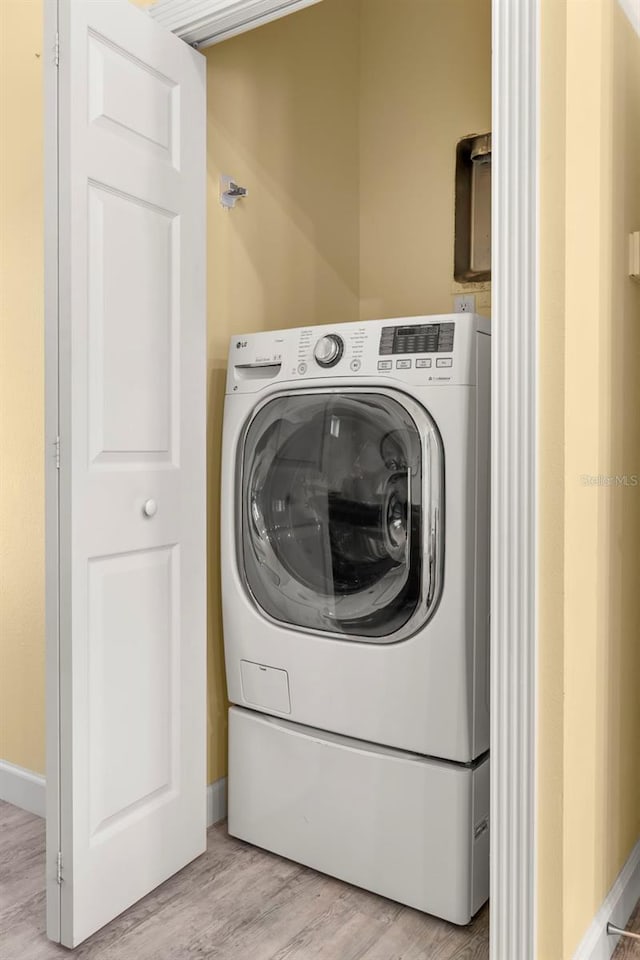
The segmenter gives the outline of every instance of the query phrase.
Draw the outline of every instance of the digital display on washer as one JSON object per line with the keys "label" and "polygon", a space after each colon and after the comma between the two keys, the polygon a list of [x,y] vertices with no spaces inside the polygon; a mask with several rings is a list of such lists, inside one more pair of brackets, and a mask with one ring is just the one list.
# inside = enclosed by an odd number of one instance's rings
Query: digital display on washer
{"label": "digital display on washer", "polygon": [[455,322],[418,325],[390,327],[382,328],[379,350],[379,355],[384,355],[449,352],[453,351]]}

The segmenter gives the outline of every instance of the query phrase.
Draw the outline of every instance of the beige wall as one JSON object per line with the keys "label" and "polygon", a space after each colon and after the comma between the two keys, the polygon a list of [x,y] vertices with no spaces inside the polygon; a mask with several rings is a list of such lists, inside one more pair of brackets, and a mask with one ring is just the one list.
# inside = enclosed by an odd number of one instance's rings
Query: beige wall
{"label": "beige wall", "polygon": [[564,569],[565,447],[564,394],[565,334],[565,163],[566,117],[564,89],[566,81],[566,8],[556,0],[542,0],[541,34],[542,60],[540,153],[541,203],[540,232],[540,348],[539,352],[540,480],[539,506],[541,521],[539,528],[540,584],[538,614],[539,632],[538,777],[539,799],[537,815],[538,839],[538,960],[561,960],[563,931],[563,772],[564,750],[563,731]]}
{"label": "beige wall", "polygon": [[640,486],[585,485],[583,476],[640,474],[640,325],[640,287],[627,277],[627,233],[640,227],[640,42],[615,0],[570,0],[565,5],[546,3],[543,9],[543,129],[541,343],[541,669],[539,940],[541,960],[570,957],[640,835],[640,785],[637,761],[640,749],[640,590]]}
{"label": "beige wall", "polygon": [[362,319],[448,312],[452,310],[453,275],[455,147],[462,137],[491,130],[491,0],[361,0],[360,142],[360,219],[361,233],[360,294]]}
{"label": "beige wall", "polygon": [[41,0],[0,0],[0,758],[40,772],[44,769],[44,493],[43,464],[43,220],[41,54]]}

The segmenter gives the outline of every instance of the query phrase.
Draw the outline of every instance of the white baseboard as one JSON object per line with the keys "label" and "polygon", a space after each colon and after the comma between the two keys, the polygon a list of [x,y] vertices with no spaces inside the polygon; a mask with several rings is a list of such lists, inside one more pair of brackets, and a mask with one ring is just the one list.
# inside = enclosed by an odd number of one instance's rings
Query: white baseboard
{"label": "white baseboard", "polygon": [[45,817],[46,797],[45,777],[6,761],[0,760],[0,800],[10,803],[33,814]]}
{"label": "white baseboard", "polygon": [[[45,777],[0,759],[0,801],[4,801],[43,818],[46,810],[46,786]],[[206,796],[207,818],[207,827],[225,818],[227,814],[227,778],[224,777],[207,786]]]}
{"label": "white baseboard", "polygon": [[640,896],[640,839],[639,839],[603,903],[586,932],[572,960],[610,960],[620,938],[608,935],[606,929],[609,921],[620,928],[625,928],[631,914]]}
{"label": "white baseboard", "polygon": [[207,786],[207,826],[210,826],[224,819],[227,815],[227,777],[223,777]]}

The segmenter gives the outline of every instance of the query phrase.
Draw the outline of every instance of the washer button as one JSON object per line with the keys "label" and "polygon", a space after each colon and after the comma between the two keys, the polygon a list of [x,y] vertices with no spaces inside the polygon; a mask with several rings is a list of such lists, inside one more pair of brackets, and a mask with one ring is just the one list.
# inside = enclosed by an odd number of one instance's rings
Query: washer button
{"label": "washer button", "polygon": [[436,366],[440,368],[447,367],[452,367],[452,358],[444,358],[436,360]]}
{"label": "washer button", "polygon": [[352,371],[356,372],[360,370],[361,366],[361,360],[356,358],[351,361],[350,367]]}
{"label": "washer button", "polygon": [[402,359],[396,361],[396,369],[410,369],[412,366],[412,359]]}
{"label": "washer button", "polygon": [[301,362],[298,366],[298,373],[302,375],[304,375],[307,371],[307,364],[303,362]]}
{"label": "washer button", "polygon": [[392,360],[384,360],[383,361],[379,361],[377,367],[379,371],[390,370],[392,369]]}
{"label": "washer button", "polygon": [[432,358],[420,358],[416,360],[416,368],[431,368],[432,364]]}

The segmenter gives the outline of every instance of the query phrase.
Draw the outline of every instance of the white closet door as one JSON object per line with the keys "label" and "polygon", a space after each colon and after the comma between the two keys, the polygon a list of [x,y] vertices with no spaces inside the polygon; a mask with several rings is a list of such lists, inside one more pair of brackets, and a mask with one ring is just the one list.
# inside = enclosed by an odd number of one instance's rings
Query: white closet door
{"label": "white closet door", "polygon": [[[49,804],[48,897],[49,936],[72,948],[204,851],[206,846],[205,398],[206,368],[204,268],[205,244],[205,59],[125,0],[58,0],[58,205],[59,563],[59,652],[58,691],[49,671],[49,696],[59,696],[59,804]],[[50,874],[59,852],[61,856],[61,883]],[[56,323],[49,300],[47,324]]]}

